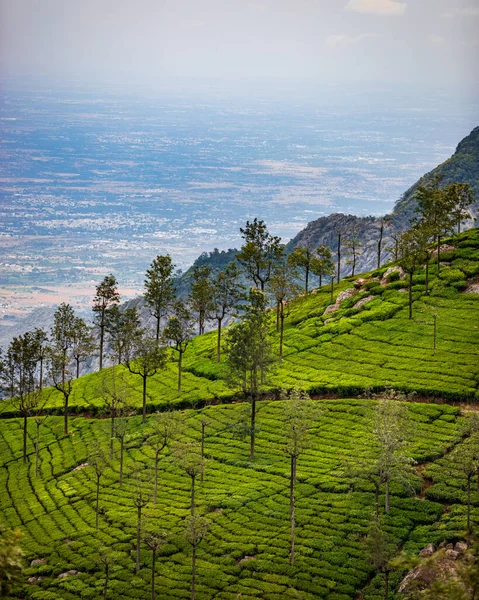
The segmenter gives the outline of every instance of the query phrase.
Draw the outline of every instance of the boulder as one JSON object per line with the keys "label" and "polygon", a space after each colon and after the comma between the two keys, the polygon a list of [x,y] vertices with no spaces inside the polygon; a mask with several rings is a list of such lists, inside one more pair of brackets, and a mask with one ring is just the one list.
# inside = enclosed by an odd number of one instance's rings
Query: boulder
{"label": "boulder", "polygon": [[354,288],[349,288],[339,293],[336,300],[336,305],[338,305],[345,300],[350,298],[357,294],[357,290]]}
{"label": "boulder", "polygon": [[330,314],[339,310],[339,306],[335,304],[332,304],[327,307],[324,312],[324,315]]}
{"label": "boulder", "polygon": [[435,546],[431,543],[419,552],[419,556],[423,558],[432,556],[435,552],[436,550]]}
{"label": "boulder", "polygon": [[58,575],[58,578],[66,578],[70,576],[79,574],[80,572],[76,570],[72,569]]}
{"label": "boulder", "polygon": [[371,295],[370,295],[358,301],[353,307],[354,309],[358,309],[362,308],[365,304],[369,302],[375,298],[375,296]]}
{"label": "boulder", "polygon": [[30,566],[36,566],[34,565],[44,564],[47,562],[47,558],[38,558],[40,559],[35,559],[31,561]]}
{"label": "boulder", "polygon": [[468,293],[479,294],[479,283],[472,283],[474,284],[470,284],[466,289],[464,293]]}
{"label": "boulder", "polygon": [[457,542],[454,548],[455,551],[461,554],[467,551],[468,547],[468,545],[464,542]]}
{"label": "boulder", "polygon": [[89,466],[89,464],[90,463],[86,462],[84,463],[83,463],[74,468],[72,471],[73,472],[81,470]]}
{"label": "boulder", "polygon": [[354,283],[354,287],[357,289],[359,289],[372,280],[370,279],[358,278]]}
{"label": "boulder", "polygon": [[455,550],[451,549],[447,549],[445,553],[446,553],[447,556],[453,560],[457,560],[458,556],[459,558],[460,553]]}

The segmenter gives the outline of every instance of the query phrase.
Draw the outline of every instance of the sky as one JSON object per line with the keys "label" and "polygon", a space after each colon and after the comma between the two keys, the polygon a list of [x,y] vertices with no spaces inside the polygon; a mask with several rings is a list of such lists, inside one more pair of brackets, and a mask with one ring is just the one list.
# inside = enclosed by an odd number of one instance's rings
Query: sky
{"label": "sky", "polygon": [[479,26],[479,0],[27,0],[0,0],[0,76],[7,78],[34,75],[54,79],[128,81],[153,84],[169,77],[184,78],[191,81],[198,78],[229,79],[266,78],[303,79],[325,82],[390,82],[414,85],[450,83],[467,91],[478,90]]}

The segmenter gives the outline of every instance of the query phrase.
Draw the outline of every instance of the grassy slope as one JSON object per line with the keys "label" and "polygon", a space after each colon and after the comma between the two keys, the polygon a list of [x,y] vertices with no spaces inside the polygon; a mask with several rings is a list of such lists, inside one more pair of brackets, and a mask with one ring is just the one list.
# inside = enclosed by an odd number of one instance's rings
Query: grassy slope
{"label": "grassy slope", "polygon": [[[479,295],[462,293],[467,281],[479,275],[479,229],[474,229],[460,235],[455,251],[441,256],[448,266],[443,266],[440,281],[434,276],[435,267],[431,265],[431,296],[424,296],[424,271],[419,269],[414,279],[414,320],[408,320],[407,299],[403,282],[395,281],[383,288],[378,281],[372,281],[362,288],[357,295],[341,304],[341,310],[331,315],[322,315],[330,300],[330,293],[327,287],[294,303],[286,323],[284,361],[270,378],[270,390],[300,384],[314,394],[328,393],[345,396],[355,395],[365,389],[390,387],[440,398],[470,400],[479,397]],[[206,402],[232,400],[236,392],[228,388],[224,380],[224,366],[216,364],[216,333],[212,332],[193,340],[185,355],[185,369],[182,394],[176,392],[176,363],[171,362],[166,370],[148,381],[149,411],[169,406],[179,408],[200,406]],[[70,402],[73,412],[97,412],[103,406],[98,392],[100,382],[98,373],[77,380]],[[127,373],[132,403],[141,405],[141,379]],[[437,314],[438,332],[438,351],[433,355],[433,314]],[[352,307],[358,300],[372,294],[375,298],[358,311]],[[341,281],[334,295],[353,286],[353,278]],[[62,397],[54,392],[49,403],[51,408],[62,406]],[[278,335],[273,333],[274,345],[278,347]],[[325,325],[325,319],[333,319]],[[274,328],[272,313],[272,333]]]}
{"label": "grassy slope", "polygon": [[[257,458],[252,464],[248,459],[248,443],[234,438],[228,424],[238,420],[244,407],[240,404],[207,407],[200,411],[185,410],[186,437],[198,440],[201,418],[210,421],[206,443],[207,464],[204,483],[198,486],[198,507],[213,522],[208,539],[200,546],[198,569],[198,599],[244,600],[285,598],[344,600],[355,598],[373,574],[360,545],[373,510],[373,489],[364,481],[353,486],[340,467],[344,456],[371,456],[369,425],[373,400],[317,400],[325,410],[314,424],[311,448],[298,460],[297,513],[297,563],[291,568],[288,562],[288,460],[281,450],[283,442],[278,424],[282,417],[282,401],[262,402],[258,418]],[[34,478],[33,441],[29,441],[29,465],[21,462],[21,420],[7,419],[0,421],[0,522],[19,527],[25,534],[24,545],[28,560],[47,557],[47,563],[27,568],[28,577],[43,576],[43,580],[19,590],[14,597],[41,600],[101,598],[103,576],[97,558],[100,545],[118,551],[118,561],[112,572],[111,598],[148,598],[150,553],[142,551],[142,568],[138,576],[133,573],[134,558],[131,553],[135,536],[134,480],[128,476],[121,491],[118,482],[118,456],[105,475],[100,498],[101,513],[99,533],[94,528],[94,475],[91,468],[72,470],[86,460],[94,439],[107,448],[109,441],[107,420],[73,418],[70,436],[62,436],[62,418],[53,416],[47,420],[41,435],[41,477]],[[458,535],[465,527],[463,482],[457,477],[450,486],[439,462],[428,465],[440,491],[450,490],[447,513],[434,495],[435,485],[427,490],[433,500],[423,500],[397,485],[392,486],[392,510],[385,523],[398,542],[417,552],[426,543]],[[188,598],[190,549],[182,537],[183,522],[189,507],[189,478],[178,468],[167,450],[161,460],[159,502],[144,509],[150,522],[171,534],[171,542],[162,552],[157,565],[158,597],[163,600]],[[409,404],[409,412],[417,427],[412,452],[418,463],[429,463],[442,455],[458,440],[459,409],[447,405]],[[153,453],[145,443],[150,425],[141,426],[139,418],[134,416],[127,445],[126,474],[138,473],[151,490]],[[373,579],[366,590],[366,598],[380,598],[379,580]],[[58,575],[69,569],[81,571],[80,575],[58,580]],[[410,480],[417,493],[421,485],[419,477]],[[479,524],[479,510],[474,509],[474,522]],[[479,494],[473,493],[474,502],[479,505]],[[28,431],[33,435],[34,423]]]}

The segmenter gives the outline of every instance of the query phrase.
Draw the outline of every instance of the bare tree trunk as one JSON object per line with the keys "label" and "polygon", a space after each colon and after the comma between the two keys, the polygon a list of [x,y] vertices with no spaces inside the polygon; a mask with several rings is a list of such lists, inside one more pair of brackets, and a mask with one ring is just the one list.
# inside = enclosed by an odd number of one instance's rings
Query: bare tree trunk
{"label": "bare tree trunk", "polygon": [[151,600],[155,600],[155,575],[156,555],[156,551],[153,547],[152,554],[152,565],[151,586]]}
{"label": "bare tree trunk", "polygon": [[123,435],[120,439],[120,474],[119,472],[120,479],[119,484],[121,489],[123,482],[123,469],[124,441],[124,437]]}
{"label": "bare tree trunk", "polygon": [[319,288],[323,287],[322,286],[322,276],[320,273],[319,278]]}
{"label": "bare tree trunk", "polygon": [[146,410],[147,390],[147,377],[144,373],[142,376],[143,382],[142,397],[143,395],[142,403],[143,401],[142,410],[142,423],[144,424],[146,421]]}
{"label": "bare tree trunk", "polygon": [[39,382],[39,391],[42,392],[43,388],[43,357],[41,357],[40,359],[40,363]]}
{"label": "bare tree trunk", "polygon": [[425,290],[425,294],[426,296],[429,295],[429,259],[426,259],[426,273]]}
{"label": "bare tree trunk", "polygon": [[158,469],[159,457],[159,453],[158,449],[155,453],[155,460],[154,481],[154,496],[153,503],[157,505],[157,499],[158,479]]}
{"label": "bare tree trunk", "polygon": [[101,317],[101,321],[99,325],[100,333],[100,337],[99,358],[99,370],[101,371],[103,367],[103,359],[104,337],[104,330],[105,326],[104,321],[104,314],[102,314]]}
{"label": "bare tree trunk", "polygon": [[278,334],[279,330],[280,312],[280,303],[279,300],[276,304],[276,331]]}
{"label": "bare tree trunk", "polygon": [[140,568],[140,552],[141,530],[141,524],[142,508],[140,504],[138,504],[137,507],[137,534],[136,557],[136,572],[139,572]]}
{"label": "bare tree trunk", "polygon": [[250,459],[253,460],[255,452],[255,432],[256,410],[256,396],[253,392],[251,403],[251,421],[250,444]]}
{"label": "bare tree trunk", "polygon": [[191,591],[191,600],[195,600],[195,591],[196,569],[196,546],[197,545],[193,544],[192,553],[192,570]]}
{"label": "bare tree trunk", "polygon": [[413,275],[412,270],[409,274],[409,319],[412,319],[412,285]]}
{"label": "bare tree trunk", "polygon": [[339,232],[338,236],[338,240],[337,259],[337,281],[339,284],[340,280],[340,269],[341,263],[340,265],[341,255],[341,235]]}
{"label": "bare tree trunk", "polygon": [[295,560],[295,495],[294,497],[296,478],[296,463],[297,457],[293,455],[291,457],[290,486],[290,522],[291,528],[290,551],[290,564],[293,565]]}
{"label": "bare tree trunk", "polygon": [[178,372],[178,393],[182,392],[181,391],[181,386],[182,366],[182,351],[179,351],[179,355]]}
{"label": "bare tree trunk", "polygon": [[97,473],[96,495],[96,528],[98,531],[99,523],[99,495],[100,481],[100,477]]}
{"label": "bare tree trunk", "polygon": [[[36,430],[35,451],[35,477],[38,477],[39,465],[39,431],[40,427],[39,423],[36,423]],[[478,485],[479,487],[479,482]]]}
{"label": "bare tree trunk", "polygon": [[156,318],[156,340],[157,344],[159,343],[160,331],[160,322],[161,318],[162,317],[158,316]]}
{"label": "bare tree trunk", "polygon": [[27,416],[24,412],[23,419],[23,463],[24,465],[27,461],[27,429],[28,425]]}
{"label": "bare tree trunk", "polygon": [[279,360],[281,364],[283,357],[283,347],[284,327],[284,311],[282,308],[280,318],[280,333],[279,354]]}
{"label": "bare tree trunk", "polygon": [[191,515],[194,516],[195,512],[195,481],[196,477],[195,476],[191,476],[191,503],[190,507]]}
{"label": "bare tree trunk", "polygon": [[75,359],[76,363],[76,377],[78,380],[79,376],[80,364],[80,359],[78,358]]}
{"label": "bare tree trunk", "polygon": [[222,318],[217,318],[218,323],[217,332],[217,362],[220,363],[221,359],[221,336],[222,322]]}
{"label": "bare tree trunk", "polygon": [[383,237],[384,225],[383,221],[381,221],[380,230],[380,234],[378,242],[377,251],[377,269],[379,269],[381,265],[381,255],[382,241]]}

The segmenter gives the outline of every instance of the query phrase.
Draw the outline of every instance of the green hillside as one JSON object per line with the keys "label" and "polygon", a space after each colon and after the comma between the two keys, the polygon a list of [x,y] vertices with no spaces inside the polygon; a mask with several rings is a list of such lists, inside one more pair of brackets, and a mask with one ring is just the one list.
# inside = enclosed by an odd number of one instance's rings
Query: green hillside
{"label": "green hillside", "polygon": [[[239,437],[236,425],[244,419],[246,407],[238,391],[227,386],[224,364],[217,364],[215,332],[194,339],[186,352],[182,394],[176,392],[176,362],[148,381],[148,412],[175,408],[185,424],[183,440],[200,440],[201,421],[207,421],[205,445],[206,468],[203,482],[197,481],[196,509],[210,521],[209,533],[198,549],[197,600],[277,600],[281,598],[345,600],[383,598],[382,584],[364,551],[364,539],[374,511],[374,487],[367,477],[352,475],[350,461],[370,464],[375,449],[370,424],[377,402],[370,395],[389,388],[415,394],[406,406],[414,429],[409,453],[416,463],[406,479],[391,484],[391,512],[385,516],[385,527],[398,549],[416,553],[427,544],[462,538],[466,527],[466,477],[457,470],[455,456],[474,441],[464,435],[463,424],[468,402],[479,400],[479,294],[473,292],[479,278],[479,230],[471,230],[444,242],[450,247],[442,253],[440,278],[431,264],[430,296],[424,293],[425,272],[419,268],[413,279],[414,318],[409,320],[407,285],[396,270],[383,277],[389,267],[343,280],[333,293],[347,297],[332,308],[329,285],[292,303],[286,324],[284,358],[271,375],[257,415],[257,452],[254,461],[248,459],[248,440]],[[154,414],[142,426],[139,416],[130,417],[125,449],[123,488],[119,482],[119,439],[114,440],[115,455],[102,477],[99,500],[99,529],[95,529],[95,471],[88,463],[92,450],[100,446],[107,453],[111,438],[100,391],[101,374],[91,374],[76,380],[70,403],[69,435],[63,435],[62,397],[47,389],[49,416],[40,429],[40,473],[35,477],[35,417],[28,418],[28,463],[22,463],[22,425],[7,401],[3,402],[0,424],[0,524],[21,529],[27,564],[28,583],[18,585],[11,598],[39,600],[102,599],[105,576],[101,557],[113,552],[115,561],[109,574],[108,598],[150,598],[151,552],[142,544],[140,571],[135,574],[136,507],[133,502],[140,487],[149,501],[144,508],[145,521],[168,533],[168,544],[159,550],[156,571],[157,599],[188,599],[192,550],[182,534],[189,511],[190,480],[167,447],[160,456],[158,504],[152,502],[154,451],[150,444]],[[299,385],[310,392],[316,411],[309,448],[299,457],[296,496],[297,561],[289,565],[289,459],[284,451],[284,402],[278,390]],[[141,378],[127,373],[129,403],[141,407]],[[472,525],[479,525],[479,492],[472,491]],[[396,588],[405,571],[392,574],[390,600]],[[271,331],[276,349],[279,342],[272,311]],[[437,348],[433,351],[433,319],[437,319]],[[383,487],[379,503],[385,504]]]}
{"label": "green hillside", "polygon": [[[345,290],[354,290],[354,295],[340,303],[337,312],[323,314],[331,301],[329,285],[295,302],[286,321],[284,340],[284,359],[271,376],[268,386],[271,391],[300,385],[313,395],[327,394],[345,396],[360,394],[367,390],[394,389],[442,399],[468,401],[479,397],[479,294],[464,293],[479,273],[479,229],[472,229],[444,243],[455,244],[455,249],[442,254],[441,278],[435,276],[435,266],[431,264],[431,293],[427,297],[424,292],[425,269],[418,270],[413,281],[414,319],[408,319],[408,296],[405,282],[390,276],[388,282],[380,278],[387,268],[344,280],[334,289],[334,300]],[[172,360],[167,369],[148,381],[148,410],[194,407],[237,399],[238,391],[229,388],[225,381],[225,366],[216,362],[216,332],[211,332],[193,340],[186,352],[182,394],[176,392],[177,366]],[[72,412],[88,412],[92,415],[102,411],[99,373],[83,376],[75,384],[70,403]],[[125,372],[131,393],[128,401],[141,406],[141,378]],[[62,399],[59,393],[53,393],[47,406],[54,412],[61,413]],[[437,351],[433,354],[433,316],[437,317]],[[271,314],[272,333],[277,347],[279,338]],[[371,299],[359,309],[353,306],[367,298]],[[12,414],[5,405],[5,415]]]}

